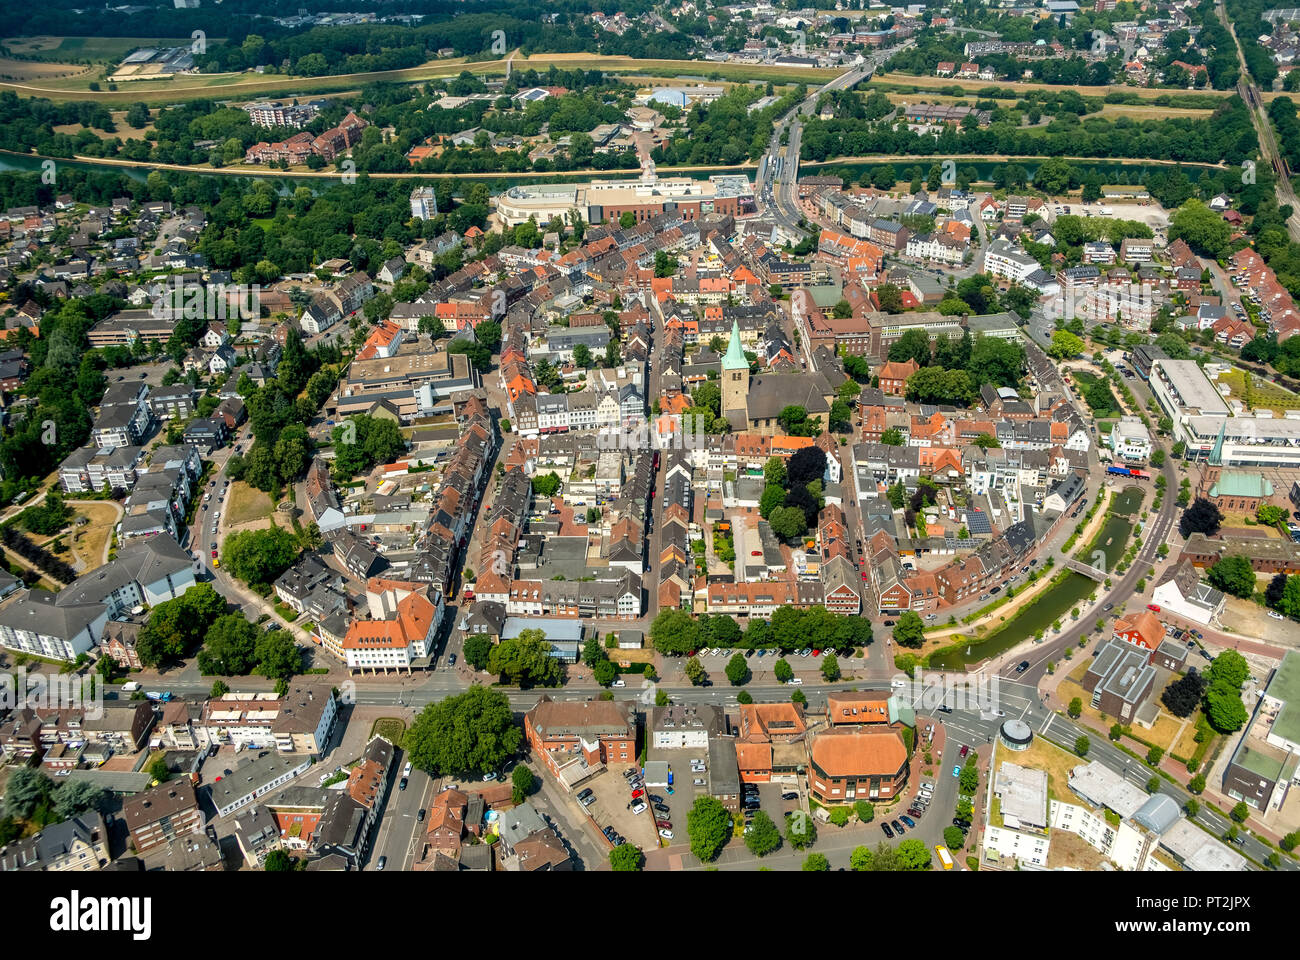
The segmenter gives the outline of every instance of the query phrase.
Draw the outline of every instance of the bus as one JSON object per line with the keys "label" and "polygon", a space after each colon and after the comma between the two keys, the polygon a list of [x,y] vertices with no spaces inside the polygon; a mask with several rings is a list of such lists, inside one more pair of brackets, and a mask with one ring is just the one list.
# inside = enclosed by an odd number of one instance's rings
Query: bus
{"label": "bus", "polygon": [[943,845],[936,845],[935,849],[944,870],[951,870],[954,865],[954,861],[947,847]]}

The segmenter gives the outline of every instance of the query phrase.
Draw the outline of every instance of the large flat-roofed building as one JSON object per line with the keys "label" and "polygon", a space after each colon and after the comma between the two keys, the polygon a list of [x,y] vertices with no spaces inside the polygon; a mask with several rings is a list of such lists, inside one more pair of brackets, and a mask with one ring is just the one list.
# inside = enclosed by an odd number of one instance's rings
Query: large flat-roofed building
{"label": "large flat-roofed building", "polygon": [[1288,650],[1261,695],[1253,716],[1223,773],[1223,791],[1234,800],[1242,800],[1257,810],[1276,810],[1282,806],[1289,788],[1297,780],[1300,769],[1300,653]]}
{"label": "large flat-roofed building", "polygon": [[515,226],[533,217],[542,224],[557,216],[563,217],[576,207],[592,223],[618,220],[624,212],[632,212],[639,223],[665,213],[675,213],[689,221],[713,213],[735,216],[753,202],[753,185],[746,176],[726,175],[698,180],[687,177],[646,180],[612,180],[573,184],[520,185],[511,188],[496,197],[497,212],[506,226]]}
{"label": "large flat-roofed building", "polygon": [[481,385],[481,376],[464,354],[450,354],[445,351],[431,353],[421,349],[418,343],[402,344],[393,356],[354,361],[340,385],[337,414],[342,417],[367,412],[378,402],[385,401],[391,404],[400,418],[407,419],[432,412],[449,401],[451,395],[460,391],[478,389]]}
{"label": "large flat-roofed building", "polygon": [[1186,443],[1186,458],[1206,460],[1215,467],[1269,467],[1295,469],[1300,467],[1300,420],[1260,417],[1203,415],[1189,417],[1181,425],[1181,437]]}
{"label": "large flat-roofed building", "polygon": [[99,348],[117,345],[130,345],[137,339],[155,342],[166,342],[174,331],[176,323],[174,318],[160,316],[150,308],[120,310],[95,324],[86,334],[90,346]]}
{"label": "large flat-roofed building", "polygon": [[1225,417],[1230,413],[1227,404],[1196,362],[1189,360],[1176,360],[1161,358],[1151,362],[1149,384],[1153,395],[1164,412],[1174,421],[1174,439],[1186,441],[1189,447],[1188,454],[1192,456],[1193,439],[1186,435],[1185,426],[1191,417]]}

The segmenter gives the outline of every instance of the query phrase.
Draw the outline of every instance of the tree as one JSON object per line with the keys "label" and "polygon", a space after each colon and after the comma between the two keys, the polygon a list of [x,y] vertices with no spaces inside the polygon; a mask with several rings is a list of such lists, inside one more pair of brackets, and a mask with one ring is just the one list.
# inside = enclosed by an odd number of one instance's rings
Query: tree
{"label": "tree", "polygon": [[1078,718],[1082,712],[1082,701],[1080,697],[1075,697],[1070,702],[1068,708],[1068,715],[1072,718]]}
{"label": "tree", "polygon": [[725,669],[725,673],[730,683],[734,686],[741,686],[748,682],[751,676],[747,661],[742,654],[736,653],[728,662]]}
{"label": "tree", "polygon": [[772,510],[768,518],[769,523],[774,534],[786,541],[793,541],[803,536],[808,530],[805,511],[798,506],[781,506]]}
{"label": "tree", "polygon": [[1285,835],[1278,844],[1285,852],[1290,852],[1300,845],[1300,831],[1294,831]]}
{"label": "tree", "polygon": [[908,871],[916,871],[929,869],[932,861],[930,848],[918,838],[912,837],[903,840],[898,844],[896,849],[900,869]]}
{"label": "tree", "polygon": [[1257,507],[1256,514],[1256,518],[1259,523],[1270,526],[1275,526],[1287,518],[1287,512],[1284,508],[1270,504],[1261,504]]}
{"label": "tree", "polygon": [[903,612],[893,630],[893,641],[900,646],[911,648],[920,648],[924,641],[924,625],[922,619],[916,612],[909,610]]}
{"label": "tree", "polygon": [[1250,807],[1243,801],[1239,801],[1230,812],[1232,819],[1239,823],[1244,823],[1248,818],[1250,814]]}
{"label": "tree", "polygon": [[607,659],[604,648],[602,647],[597,633],[592,632],[584,644],[580,661],[589,668],[594,668],[597,663]]}
{"label": "tree", "polygon": [[751,822],[749,831],[745,835],[745,844],[749,851],[756,856],[761,857],[777,849],[781,843],[781,835],[775,824],[764,811],[758,810]]}
{"label": "tree", "polygon": [[850,869],[856,872],[863,872],[872,870],[873,856],[871,849],[865,845],[856,847],[852,851],[850,857]]}
{"label": "tree", "polygon": [[178,661],[187,657],[206,635],[208,629],[225,611],[226,601],[208,582],[189,587],[182,596],[155,605],[150,612],[148,620],[140,632],[137,642],[137,652],[144,666],[152,667]]}
{"label": "tree", "polygon": [[838,827],[843,827],[848,824],[850,817],[850,812],[845,806],[836,806],[830,811],[829,818],[830,822]]}
{"label": "tree", "polygon": [[1199,200],[1189,198],[1171,217],[1168,235],[1170,241],[1181,238],[1197,253],[1216,258],[1227,252],[1232,230],[1223,218]]}
{"label": "tree", "polygon": [[665,609],[660,612],[651,624],[650,633],[651,642],[655,649],[661,653],[673,655],[684,654],[699,647],[699,624],[688,612],[677,609]]}
{"label": "tree", "polygon": [[975,763],[969,762],[962,768],[959,779],[959,787],[962,794],[969,795],[974,795],[978,789],[978,784],[979,778],[978,769]]}
{"label": "tree", "polygon": [[222,567],[236,577],[257,590],[265,590],[292,564],[301,551],[296,537],[289,531],[272,525],[268,529],[239,531],[227,537],[222,548]]}
{"label": "tree", "polygon": [[624,843],[612,849],[609,854],[609,862],[612,870],[619,872],[638,872],[642,869],[644,862],[644,857],[640,848],[632,844]]}
{"label": "tree", "polygon": [[1211,684],[1205,698],[1205,716],[1212,727],[1218,732],[1227,733],[1240,729],[1248,719],[1247,711],[1241,699],[1239,690],[1222,684]]}
{"label": "tree", "polygon": [[286,681],[301,671],[302,665],[302,654],[289,631],[277,629],[263,634],[257,640],[253,656],[257,662],[254,672],[266,677],[282,681]]}
{"label": "tree", "polygon": [[1085,735],[1081,735],[1075,739],[1074,749],[1080,757],[1085,757],[1089,751],[1090,743],[1089,737]]}
{"label": "tree", "polygon": [[463,645],[463,653],[466,660],[478,670],[482,670],[486,668],[489,660],[493,644],[489,637],[482,634],[471,634],[465,638]]}
{"label": "tree", "polygon": [[516,754],[523,743],[523,734],[514,717],[510,702],[505,693],[475,684],[464,693],[425,706],[404,737],[404,746],[413,765],[433,775],[481,774],[500,768],[505,761]]}
{"label": "tree", "polygon": [[866,800],[856,800],[854,804],[854,811],[860,821],[864,823],[872,822],[874,818],[874,806]]}
{"label": "tree", "polygon": [[821,672],[823,677],[826,682],[834,682],[840,678],[841,673],[837,658],[832,654],[827,653],[822,657]]}
{"label": "tree", "polygon": [[701,861],[708,862],[714,860],[727,839],[729,816],[726,809],[717,798],[706,795],[701,795],[697,797],[687,815],[687,829],[692,853]]}
{"label": "tree", "polygon": [[503,639],[492,648],[487,668],[489,672],[499,674],[504,682],[525,688],[532,685],[549,686],[558,686],[562,679],[562,667],[558,659],[551,655],[552,646],[546,639],[544,631],[537,629],[525,629],[515,638]]}
{"label": "tree", "polygon": [[1214,658],[1206,674],[1208,682],[1212,685],[1223,685],[1234,690],[1239,689],[1250,675],[1250,665],[1238,651],[1229,649],[1224,651]]}
{"label": "tree", "polygon": [[1048,355],[1058,360],[1065,360],[1077,356],[1083,352],[1085,344],[1081,338],[1065,330],[1057,330],[1052,334],[1051,343],[1047,351]]}
{"label": "tree", "polygon": [[806,857],[801,869],[805,872],[827,872],[831,869],[828,859],[822,854],[813,852]]}
{"label": "tree", "polygon": [[1207,572],[1207,580],[1213,587],[1238,597],[1248,598],[1254,594],[1256,583],[1256,575],[1249,559],[1242,555],[1230,555],[1222,558],[1212,565]]}
{"label": "tree", "polygon": [[296,868],[296,861],[284,849],[275,849],[269,852],[264,863],[264,872],[293,872]]}
{"label": "tree", "polygon": [[603,659],[595,665],[593,672],[593,679],[602,686],[607,687],[617,679],[617,670],[613,663],[607,659]]}
{"label": "tree", "polygon": [[1189,797],[1184,804],[1184,808],[1189,818],[1193,819],[1198,815],[1200,808],[1199,802],[1194,798]]}
{"label": "tree", "polygon": [[774,676],[778,682],[785,683],[794,678],[794,673],[793,669],[785,657],[781,657],[776,662],[774,666]]}
{"label": "tree", "polygon": [[697,656],[686,659],[684,666],[684,672],[688,680],[694,685],[701,685],[706,677],[706,672]]}
{"label": "tree", "polygon": [[1149,766],[1156,767],[1159,763],[1164,754],[1164,749],[1157,746],[1153,746],[1149,748],[1146,758],[1146,762]]}
{"label": "tree", "polygon": [[1174,715],[1181,718],[1189,717],[1200,704],[1207,685],[1207,680],[1192,667],[1188,669],[1187,674],[1168,685],[1162,693],[1161,700],[1165,707]]}
{"label": "tree", "polygon": [[880,443],[892,446],[904,446],[904,438],[901,430],[896,427],[891,427],[882,432]]}
{"label": "tree", "polygon": [[521,762],[511,771],[512,793],[512,799],[515,804],[521,804],[533,790],[535,785],[535,778],[531,769]]}
{"label": "tree", "polygon": [[966,836],[957,826],[949,826],[944,828],[943,835],[945,845],[952,851],[961,850],[965,844]]}
{"label": "tree", "polygon": [[250,673],[254,664],[254,653],[258,638],[258,629],[240,614],[230,614],[219,617],[209,628],[204,646],[198,657],[198,664],[201,674],[208,675],[236,676]]}
{"label": "tree", "polygon": [[548,498],[552,497],[559,491],[561,484],[560,477],[553,471],[541,476],[534,477],[532,481],[533,492],[542,497]]}
{"label": "tree", "polygon": [[1218,533],[1223,521],[1223,515],[1217,506],[1206,498],[1197,498],[1182,514],[1179,525],[1180,532],[1185,539],[1195,532],[1201,533],[1208,537],[1213,537]]}
{"label": "tree", "polygon": [[149,773],[152,779],[160,783],[167,781],[172,775],[164,757],[158,757],[149,765]]}
{"label": "tree", "polygon": [[[817,835],[816,825],[813,818],[801,809],[786,815],[786,823],[785,838],[795,850],[803,850],[815,843]],[[841,806],[835,810],[845,810]]]}
{"label": "tree", "polygon": [[9,816],[21,819],[31,819],[38,807],[48,803],[54,791],[53,783],[42,771],[24,766],[15,768],[7,783],[4,799],[4,812]]}
{"label": "tree", "polygon": [[1206,777],[1202,774],[1197,774],[1188,782],[1188,787],[1191,792],[1198,795],[1202,793],[1206,786]]}

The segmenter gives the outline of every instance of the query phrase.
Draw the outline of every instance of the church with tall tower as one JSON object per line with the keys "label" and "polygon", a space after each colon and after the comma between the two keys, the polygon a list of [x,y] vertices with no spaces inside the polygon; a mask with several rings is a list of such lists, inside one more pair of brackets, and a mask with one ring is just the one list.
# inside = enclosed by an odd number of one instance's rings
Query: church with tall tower
{"label": "church with tall tower", "polygon": [[733,430],[743,431],[749,428],[748,402],[750,366],[742,348],[738,321],[734,319],[727,350],[721,361],[721,413],[730,423]]}

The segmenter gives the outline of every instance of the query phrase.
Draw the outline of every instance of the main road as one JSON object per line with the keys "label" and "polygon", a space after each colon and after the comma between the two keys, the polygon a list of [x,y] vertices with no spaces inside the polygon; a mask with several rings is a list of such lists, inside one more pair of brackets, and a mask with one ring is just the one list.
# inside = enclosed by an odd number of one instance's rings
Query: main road
{"label": "main road", "polygon": [[869,77],[882,64],[896,53],[912,45],[914,41],[910,39],[898,47],[874,52],[862,62],[840,76],[817,88],[775,124],[768,152],[761,162],[756,194],[772,211],[779,224],[790,234],[801,237],[804,232],[800,226],[801,216],[798,205],[797,184],[802,118],[812,114],[822,94],[838,90],[848,90]]}

